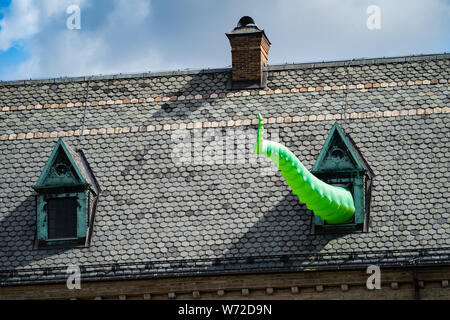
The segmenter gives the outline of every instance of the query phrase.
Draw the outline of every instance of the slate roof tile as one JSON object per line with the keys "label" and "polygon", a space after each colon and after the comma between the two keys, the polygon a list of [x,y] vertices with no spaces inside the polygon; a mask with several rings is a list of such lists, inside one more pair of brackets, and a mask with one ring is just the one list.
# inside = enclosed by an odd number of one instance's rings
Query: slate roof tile
{"label": "slate roof tile", "polygon": [[[66,266],[73,262],[88,265],[116,262],[231,258],[264,255],[290,255],[305,254],[311,258],[318,253],[353,251],[430,248],[450,245],[449,185],[448,180],[450,114],[446,113],[346,119],[338,122],[352,138],[375,173],[369,233],[333,235],[311,235],[311,211],[298,201],[277,171],[269,171],[270,175],[261,176],[261,167],[270,168],[267,160],[247,155],[244,162],[218,164],[196,163],[181,165],[173,162],[171,156],[173,150],[172,131],[157,130],[83,136],[80,144],[75,136],[63,138],[71,145],[82,149],[102,189],[95,220],[95,227],[91,246],[87,248],[32,250],[35,231],[35,207],[32,186],[36,181],[58,137],[0,141],[0,265],[0,270],[19,268]],[[139,126],[229,120],[253,119],[258,111],[266,117],[317,115],[343,112],[345,105],[344,91],[327,91],[184,101],[110,105],[86,108],[86,129],[122,126]],[[89,99],[117,99],[161,95],[180,95],[226,92],[228,71],[102,80],[90,81]],[[448,106],[448,84],[378,88],[364,91],[347,90],[348,113]],[[11,111],[0,111],[0,134],[45,131],[76,130],[81,126],[83,107]],[[448,77],[448,55],[438,59],[350,66],[349,73],[353,84],[373,82]],[[266,134],[278,133],[279,138],[308,168],[312,167],[335,120],[265,124]],[[86,82],[68,82],[57,83],[0,84],[0,105],[37,104],[83,101]],[[275,66],[269,73],[269,89],[323,85],[343,85],[345,81],[345,67],[320,67],[275,71]],[[256,126],[220,128],[223,133],[239,129],[253,132],[244,152],[249,153],[256,133]],[[242,263],[241,268],[254,268],[256,264]],[[305,258],[295,263],[307,265],[309,260]]]}

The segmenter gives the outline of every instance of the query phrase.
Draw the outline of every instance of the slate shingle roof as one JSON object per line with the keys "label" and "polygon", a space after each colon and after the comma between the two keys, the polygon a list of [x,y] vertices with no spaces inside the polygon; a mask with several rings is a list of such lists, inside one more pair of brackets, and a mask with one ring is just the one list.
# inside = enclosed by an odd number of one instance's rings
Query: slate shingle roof
{"label": "slate shingle roof", "polygon": [[[277,66],[269,67],[268,88],[264,90],[226,91],[230,69],[90,78],[89,83],[83,78],[0,83],[0,266],[0,270],[22,270],[29,268],[64,267],[71,263],[87,266],[149,261],[156,262],[152,276],[184,270],[177,262],[195,263],[194,272],[237,270],[280,267],[279,256],[302,257],[284,265],[293,267],[317,265],[317,257],[325,261],[327,255],[341,253],[341,265],[370,261],[367,252],[399,252],[407,261],[421,250],[436,249],[432,262],[449,261],[450,250],[449,169],[449,76],[450,54],[415,57]],[[256,132],[255,118],[257,111],[270,120],[265,125],[267,136],[276,135],[310,170],[336,118],[345,132],[350,135],[375,173],[373,188],[369,232],[334,235],[311,235],[311,214],[290,191],[277,171],[262,174],[261,167],[270,168],[268,161],[250,154]],[[32,250],[35,232],[35,197],[32,189],[57,140],[57,135],[67,135],[64,139],[74,146],[82,149],[102,190],[97,209],[92,245],[88,248]],[[209,127],[201,131],[225,136],[232,132],[246,134],[245,158],[222,163],[177,163],[172,160],[177,141],[173,135],[183,122],[193,136],[197,126]],[[80,130],[84,106],[43,107],[47,104],[84,103],[86,96],[88,101],[114,101],[110,104],[86,107],[84,128],[88,134],[83,136],[80,143],[71,131]],[[21,278],[8,273],[1,283],[13,283]],[[266,257],[261,265],[245,258],[251,256]],[[177,260],[176,266],[155,266]],[[145,102],[125,101],[146,98]],[[212,148],[217,150],[221,145],[212,143]],[[98,278],[107,274],[93,272]],[[55,134],[37,136],[43,132]],[[341,119],[346,112],[349,119]]]}

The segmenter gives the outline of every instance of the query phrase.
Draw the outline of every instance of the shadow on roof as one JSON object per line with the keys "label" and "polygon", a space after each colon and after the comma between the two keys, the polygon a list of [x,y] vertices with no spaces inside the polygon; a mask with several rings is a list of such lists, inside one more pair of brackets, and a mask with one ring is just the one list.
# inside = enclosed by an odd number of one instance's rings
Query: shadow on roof
{"label": "shadow on roof", "polygon": [[[41,250],[33,250],[36,232],[35,195],[31,194],[14,209],[0,221],[1,238],[0,251],[0,270],[8,270],[26,266],[35,261],[45,261],[46,257],[57,255],[71,248],[57,248]],[[21,255],[17,256],[18,252]],[[25,252],[28,254],[23,254]]]}
{"label": "shadow on roof", "polygon": [[[233,258],[248,258],[247,265],[241,267],[245,268],[251,267],[255,268],[262,267],[268,267],[262,264],[252,266],[253,261],[252,257],[274,256],[279,256],[280,260],[276,262],[272,259],[270,263],[275,263],[274,267],[288,267],[295,263],[295,265],[301,265],[310,261],[314,255],[322,250],[330,241],[345,236],[342,234],[311,234],[311,211],[307,210],[306,206],[300,203],[295,195],[290,192],[261,218],[244,234],[231,245],[218,260],[224,259],[231,262]],[[303,254],[301,258],[297,257],[293,260],[287,257],[299,253]],[[217,265],[212,265],[211,268],[216,269]]]}
{"label": "shadow on roof", "polygon": [[[216,90],[221,87],[223,92],[225,90],[228,79],[228,74],[221,73],[219,78],[217,73],[199,73],[191,75],[191,79],[184,85],[181,88],[165,93],[165,96],[176,96],[176,97],[192,95],[202,95],[212,91],[207,87],[211,86]],[[187,119],[189,115],[199,109],[205,101],[203,98],[201,101],[193,100],[185,101],[185,103],[179,100],[175,101],[167,101],[162,104],[159,110],[152,115],[156,118],[169,118],[173,121]],[[209,121],[218,121],[222,120],[214,116],[215,111],[214,108],[205,109],[200,113]]]}

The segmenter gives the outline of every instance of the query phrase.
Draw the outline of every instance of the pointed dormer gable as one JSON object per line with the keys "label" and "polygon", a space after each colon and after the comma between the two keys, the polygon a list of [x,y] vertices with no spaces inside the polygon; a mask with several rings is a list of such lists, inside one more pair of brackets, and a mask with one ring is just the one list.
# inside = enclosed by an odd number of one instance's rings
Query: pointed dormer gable
{"label": "pointed dormer gable", "polygon": [[340,226],[327,225],[320,217],[313,216],[313,232],[336,233],[352,231],[368,231],[368,222],[370,210],[371,188],[374,174],[370,167],[349,135],[346,135],[336,121],[333,126],[326,140],[312,169],[312,172],[315,176],[329,184],[343,187],[351,192],[355,206],[354,220]]}
{"label": "pointed dormer gable", "polygon": [[311,171],[315,173],[336,172],[342,171],[349,172],[360,172],[367,171],[366,163],[357,149],[353,145],[351,141],[344,133],[336,121],[335,122],[315,163]]}
{"label": "pointed dormer gable", "polygon": [[74,151],[61,137],[56,144],[49,158],[46,163],[42,172],[34,188],[35,190],[43,189],[69,187],[82,187],[86,188],[91,185],[90,180],[91,180],[88,173],[79,154]]}
{"label": "pointed dormer gable", "polygon": [[92,236],[94,219],[100,188],[86,159],[83,152],[79,150],[75,152],[61,137],[56,144],[34,188],[37,193],[36,200],[36,235],[34,248],[40,248],[60,246],[89,246]]}

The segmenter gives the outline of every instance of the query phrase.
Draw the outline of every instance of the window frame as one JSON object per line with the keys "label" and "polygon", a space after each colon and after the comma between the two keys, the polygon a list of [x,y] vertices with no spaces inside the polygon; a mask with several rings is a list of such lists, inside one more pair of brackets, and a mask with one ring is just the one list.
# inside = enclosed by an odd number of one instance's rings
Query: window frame
{"label": "window frame", "polygon": [[316,176],[323,181],[329,184],[349,184],[351,193],[355,204],[355,212],[353,216],[353,221],[337,225],[327,224],[319,216],[313,215],[313,233],[334,233],[354,231],[363,231],[364,222],[366,218],[365,200],[366,196],[364,180],[366,172],[364,171],[347,171],[349,172],[321,173],[315,173]]}
{"label": "window frame", "polygon": [[[54,245],[79,243],[83,243],[86,238],[87,230],[87,209],[86,205],[87,201],[86,191],[81,191],[77,192],[71,192],[45,193],[37,195],[37,237],[38,243],[46,245]],[[76,221],[77,225],[77,233],[76,237],[68,238],[48,238],[48,200],[53,199],[57,199],[59,198],[75,198],[77,202],[77,217]]]}

